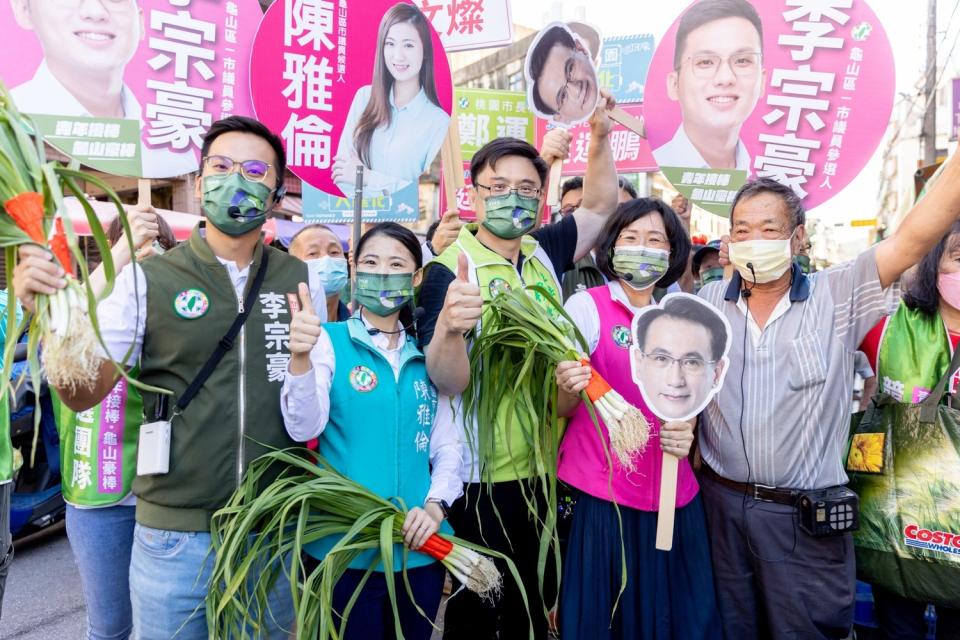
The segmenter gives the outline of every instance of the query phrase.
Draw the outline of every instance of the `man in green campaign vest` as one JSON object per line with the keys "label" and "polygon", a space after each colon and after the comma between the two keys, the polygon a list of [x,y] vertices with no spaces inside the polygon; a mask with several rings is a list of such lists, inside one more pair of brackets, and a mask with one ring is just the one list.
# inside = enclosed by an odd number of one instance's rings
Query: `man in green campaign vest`
{"label": "man in green campaign vest", "polygon": [[[618,183],[608,135],[611,127],[607,112],[614,104],[606,94],[591,119],[591,139],[581,207],[562,221],[538,230],[548,169],[535,148],[521,140],[506,137],[493,140],[476,153],[471,161],[472,205],[479,223],[464,226],[457,240],[428,266],[418,302],[425,312],[418,328],[421,346],[425,348],[429,374],[442,395],[459,396],[479,371],[471,371],[465,334],[482,325],[482,305],[502,288],[516,289],[526,285],[540,285],[560,301],[560,285],[557,275],[571,268],[574,262],[589,253],[607,217],[617,207]],[[518,567],[530,606],[537,638],[546,637],[547,624],[538,587],[537,552],[540,534],[530,520],[525,499],[536,476],[529,464],[525,435],[517,422],[505,419],[509,408],[501,405],[494,424],[480,424],[479,429],[493,429],[497,443],[511,443],[497,449],[494,460],[481,470],[464,429],[462,411],[443,411],[452,404],[444,398],[436,420],[457,420],[462,437],[464,496],[452,506],[450,520],[458,536],[508,554]],[[510,637],[530,625],[522,596],[511,581],[505,581],[504,593],[493,607],[465,590],[449,601],[445,617],[446,637]],[[489,493],[481,483],[492,482]]]}
{"label": "man in green campaign vest", "polygon": [[[288,343],[291,306],[300,282],[309,282],[313,303],[325,320],[324,290],[303,262],[264,245],[260,229],[283,193],[285,157],[281,140],[258,121],[236,116],[212,124],[202,146],[202,170],[195,187],[208,224],[195,229],[188,242],[119,274],[112,294],[98,306],[101,328],[110,356],[119,358],[133,348],[128,366],[140,365],[139,381],[174,392],[165,403],[159,394],[143,391],[144,421],[170,420],[169,471],[136,477],[132,485],[137,502],[130,580],[135,635],[142,640],[207,639],[204,602],[212,569],[209,527],[211,514],[225,504],[249,463],[269,448],[283,448],[294,444],[287,436],[281,415],[281,386],[290,356]],[[35,293],[46,294],[63,285],[62,275],[41,249],[23,249],[15,274],[15,288],[26,308],[33,309]],[[56,389],[64,405],[81,412],[99,403],[113,389],[117,377],[113,363],[106,358],[90,390]],[[269,614],[254,637],[278,637],[294,623],[289,587],[280,579],[268,599]],[[249,315],[226,354],[183,410],[174,409],[235,320],[247,308]]]}

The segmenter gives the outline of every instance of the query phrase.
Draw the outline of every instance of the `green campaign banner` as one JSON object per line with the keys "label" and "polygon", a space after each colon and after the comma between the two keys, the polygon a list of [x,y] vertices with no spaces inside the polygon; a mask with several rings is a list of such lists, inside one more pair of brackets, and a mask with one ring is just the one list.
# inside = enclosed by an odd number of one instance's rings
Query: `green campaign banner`
{"label": "green campaign banner", "polygon": [[488,142],[498,137],[515,137],[534,144],[535,138],[535,116],[527,107],[526,93],[521,92],[455,88],[456,110],[462,157],[464,161],[469,161],[478,150]]}
{"label": "green campaign banner", "polygon": [[730,206],[739,188],[746,180],[747,172],[742,170],[695,169],[661,166],[660,169],[667,179],[683,196],[692,201],[705,210],[725,218],[729,217]]}
{"label": "green campaign banner", "polygon": [[85,165],[96,167],[100,170],[115,175],[138,176],[141,172],[140,126],[137,120],[119,118],[115,119],[34,114],[32,118],[43,138],[51,144]]}

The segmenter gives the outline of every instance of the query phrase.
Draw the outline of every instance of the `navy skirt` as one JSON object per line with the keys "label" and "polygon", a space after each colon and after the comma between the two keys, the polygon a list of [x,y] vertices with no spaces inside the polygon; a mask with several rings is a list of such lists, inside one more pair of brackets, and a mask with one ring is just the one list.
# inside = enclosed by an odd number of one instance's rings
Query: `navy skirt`
{"label": "navy skirt", "polygon": [[617,517],[612,503],[580,492],[574,509],[572,526],[564,560],[559,615],[561,640],[601,639],[646,640],[681,640],[722,639],[722,629],[714,588],[714,580],[704,512],[699,493],[688,505],[676,511],[673,548],[670,552],[655,550],[657,514],[620,506],[626,557],[627,586],[611,619],[621,580],[621,549]]}

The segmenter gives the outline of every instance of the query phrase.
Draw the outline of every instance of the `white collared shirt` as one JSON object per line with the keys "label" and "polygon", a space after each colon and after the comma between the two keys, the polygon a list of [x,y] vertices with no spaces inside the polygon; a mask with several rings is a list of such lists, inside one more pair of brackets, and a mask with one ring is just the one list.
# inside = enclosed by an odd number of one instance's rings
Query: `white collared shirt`
{"label": "white collared shirt", "polygon": [[[292,439],[302,443],[321,436],[328,423],[330,408],[330,391],[336,367],[335,352],[327,331],[322,331],[310,354],[312,369],[301,375],[294,375],[287,371],[281,393],[281,407],[287,431]],[[429,432],[430,449],[431,483],[427,498],[437,498],[451,505],[462,493],[460,443],[452,422],[435,419]],[[371,342],[388,361],[394,373],[395,379],[399,380],[401,356],[405,341],[402,333],[394,347],[390,347],[390,336],[382,333],[376,333],[371,338]],[[368,330],[373,327],[361,313],[361,319]],[[398,321],[397,329],[403,329]]]}
{"label": "white collared shirt", "polygon": [[[593,297],[585,290],[572,295],[566,302],[564,308],[585,339],[589,349],[589,355],[593,354],[599,343],[601,328],[600,315]],[[635,315],[643,308],[632,306],[623,289],[622,284],[618,281],[609,281],[607,285],[612,299],[622,304]]]}
{"label": "white collared shirt", "polygon": [[[17,107],[21,112],[29,114],[52,115],[68,117],[94,117],[53,74],[44,59],[38,68],[32,79],[21,84],[11,90],[11,94]],[[144,178],[163,178],[184,175],[198,170],[198,163],[194,153],[190,151],[179,153],[166,148],[152,148],[141,143],[141,165]],[[142,107],[128,86],[124,85],[121,90],[121,99],[124,119],[137,120],[142,131],[145,124],[142,118]]]}
{"label": "white collared shirt", "polygon": [[[681,124],[673,138],[652,152],[659,166],[691,168],[695,169],[712,169],[704,159],[687,135],[683,124]],[[751,159],[743,144],[742,140],[738,140],[736,148],[736,170],[746,170],[748,177],[751,173]]]}

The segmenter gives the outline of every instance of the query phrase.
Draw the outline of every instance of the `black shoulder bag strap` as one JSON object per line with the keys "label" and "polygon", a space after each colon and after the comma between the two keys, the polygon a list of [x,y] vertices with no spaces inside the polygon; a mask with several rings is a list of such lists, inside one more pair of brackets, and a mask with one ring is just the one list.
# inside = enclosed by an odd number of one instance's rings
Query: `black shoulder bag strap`
{"label": "black shoulder bag strap", "polygon": [[177,402],[173,414],[182,414],[228,351],[232,349],[234,341],[250,314],[265,277],[267,269],[269,252],[267,247],[263,247],[262,261],[244,301],[243,311],[238,314],[229,330],[219,342],[216,348],[197,375]]}

